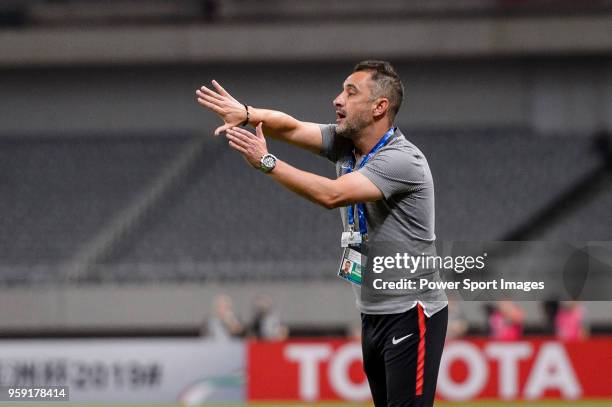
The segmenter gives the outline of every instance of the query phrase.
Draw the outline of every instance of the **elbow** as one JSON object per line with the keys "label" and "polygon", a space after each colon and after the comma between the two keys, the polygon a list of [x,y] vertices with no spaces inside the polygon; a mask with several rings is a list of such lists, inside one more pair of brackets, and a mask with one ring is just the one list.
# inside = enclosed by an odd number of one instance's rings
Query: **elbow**
{"label": "elbow", "polygon": [[344,201],[342,197],[338,194],[329,194],[318,201],[319,204],[325,208],[330,210],[333,209],[340,208],[338,207],[344,206]]}
{"label": "elbow", "polygon": [[333,203],[326,201],[321,201],[323,202],[318,202],[322,207],[329,210],[337,208]]}
{"label": "elbow", "polygon": [[314,199],[318,204],[327,209],[334,209],[346,205],[347,201],[347,194],[345,190],[341,186],[337,184],[339,180],[327,180],[323,187],[318,189],[314,195]]}

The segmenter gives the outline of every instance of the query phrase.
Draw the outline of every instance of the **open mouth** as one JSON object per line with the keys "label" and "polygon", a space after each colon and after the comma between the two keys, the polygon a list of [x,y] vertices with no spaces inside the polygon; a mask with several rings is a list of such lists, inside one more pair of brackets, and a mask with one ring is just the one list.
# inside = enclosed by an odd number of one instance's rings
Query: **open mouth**
{"label": "open mouth", "polygon": [[336,121],[340,121],[346,118],[346,114],[342,112],[338,111],[336,111]]}

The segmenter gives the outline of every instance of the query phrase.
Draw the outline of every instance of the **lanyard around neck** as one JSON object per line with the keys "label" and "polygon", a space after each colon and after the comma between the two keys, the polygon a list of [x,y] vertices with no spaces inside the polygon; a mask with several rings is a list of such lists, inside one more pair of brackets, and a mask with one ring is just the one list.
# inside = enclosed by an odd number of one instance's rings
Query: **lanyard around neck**
{"label": "lanyard around neck", "polygon": [[[395,133],[397,127],[391,127],[371,150],[368,154],[364,156],[358,166],[358,169],[363,168],[369,159],[379,151],[384,146],[388,143]],[[362,236],[367,236],[367,230],[365,214],[365,205],[362,203],[356,203],[359,222],[359,229]],[[355,230],[354,211],[353,205],[347,206],[348,223],[351,230]],[[349,166],[346,170],[345,174],[351,173],[356,165],[356,161],[354,151]]]}

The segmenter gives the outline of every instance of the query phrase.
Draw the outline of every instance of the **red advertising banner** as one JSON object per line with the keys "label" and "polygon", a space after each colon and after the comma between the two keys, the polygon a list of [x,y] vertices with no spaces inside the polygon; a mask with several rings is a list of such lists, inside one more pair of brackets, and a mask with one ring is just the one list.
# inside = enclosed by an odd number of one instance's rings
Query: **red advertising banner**
{"label": "red advertising banner", "polygon": [[[548,339],[539,339],[510,342],[493,341],[486,339],[453,340],[446,343],[438,379],[437,398],[449,400],[494,399],[513,400],[612,398],[612,339],[597,338],[585,341],[564,343]],[[330,400],[367,401],[370,397],[367,381],[362,370],[361,348],[359,342],[336,339],[323,340],[294,340],[282,342],[249,342],[247,352],[247,371],[248,377],[247,398],[251,401],[277,400],[290,401],[325,401]]]}

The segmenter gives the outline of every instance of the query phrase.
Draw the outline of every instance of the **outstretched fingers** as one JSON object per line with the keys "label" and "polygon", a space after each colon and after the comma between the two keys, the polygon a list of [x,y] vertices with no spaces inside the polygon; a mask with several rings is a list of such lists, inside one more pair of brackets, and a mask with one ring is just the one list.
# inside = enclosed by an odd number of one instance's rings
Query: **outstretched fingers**
{"label": "outstretched fingers", "polygon": [[196,93],[203,96],[207,96],[216,100],[223,101],[224,99],[222,96],[215,92],[205,86],[201,86],[201,88],[200,89],[196,91]]}
{"label": "outstretched fingers", "polygon": [[231,96],[217,81],[213,79],[212,82],[213,85],[218,92],[222,95],[229,97],[231,97]]}
{"label": "outstretched fingers", "polygon": [[229,142],[229,146],[235,150],[243,154],[247,154],[247,150],[234,142],[235,141],[230,140]]}
{"label": "outstretched fingers", "polygon": [[218,114],[222,114],[224,112],[223,111],[220,106],[217,105],[201,97],[197,97],[197,102],[201,105],[213,111]]}
{"label": "outstretched fingers", "polygon": [[214,132],[215,136],[217,136],[224,132],[226,132],[229,128],[233,127],[233,124],[225,124],[223,125],[218,127]]}
{"label": "outstretched fingers", "polygon": [[248,140],[248,139],[252,139],[255,138],[255,135],[249,131],[245,129],[238,127],[234,126],[230,128],[230,131],[234,132],[235,134],[239,135]]}
{"label": "outstretched fingers", "polygon": [[223,104],[224,100],[215,97],[205,93],[200,90],[196,90],[196,96],[200,99],[202,99],[208,102],[216,105],[220,107]]}
{"label": "outstretched fingers", "polygon": [[243,134],[237,132],[232,129],[228,129],[226,132],[226,137],[231,141],[237,145],[245,149],[248,149],[250,145],[250,138],[246,136]]}

